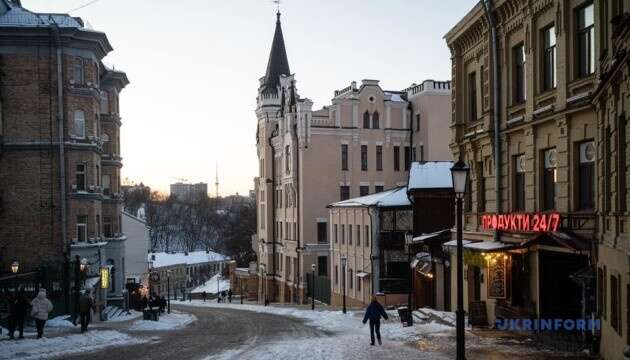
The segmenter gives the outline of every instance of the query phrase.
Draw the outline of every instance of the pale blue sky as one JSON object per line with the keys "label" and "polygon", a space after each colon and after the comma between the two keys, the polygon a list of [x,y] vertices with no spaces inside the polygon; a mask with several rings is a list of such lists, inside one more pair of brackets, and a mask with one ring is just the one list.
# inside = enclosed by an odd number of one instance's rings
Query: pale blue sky
{"label": "pale blue sky", "polygon": [[[142,181],[157,190],[166,190],[175,177],[214,184],[215,162],[219,163],[220,189],[222,196],[238,192],[244,195],[251,188],[258,169],[255,142],[256,118],[254,112],[259,78],[264,75],[275,24],[275,4],[270,0],[178,0],[101,0],[72,14],[88,21],[95,29],[106,32],[114,50],[104,61],[126,71],[131,82],[121,95],[123,175],[137,182]],[[295,73],[299,95],[313,99],[316,109],[329,103],[334,91],[364,78],[379,79],[385,89],[399,90],[428,78],[439,80],[450,79],[450,55],[443,39],[444,34],[475,5],[476,0],[284,0],[282,4],[282,24],[291,71]],[[22,0],[23,6],[33,11],[50,12],[66,12],[89,2],[89,0]]]}

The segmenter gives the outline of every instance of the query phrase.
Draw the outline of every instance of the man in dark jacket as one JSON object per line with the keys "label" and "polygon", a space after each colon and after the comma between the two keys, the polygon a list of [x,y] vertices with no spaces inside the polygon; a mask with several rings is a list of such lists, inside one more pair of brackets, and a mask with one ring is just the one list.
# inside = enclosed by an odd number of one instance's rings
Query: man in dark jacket
{"label": "man in dark jacket", "polygon": [[79,308],[81,328],[82,334],[88,330],[88,326],[91,320],[91,312],[94,306],[94,302],[92,298],[88,292],[84,290],[81,295],[79,302]]}
{"label": "man in dark jacket", "polygon": [[374,334],[376,331],[376,335],[379,345],[382,345],[380,330],[380,319],[382,316],[385,320],[389,319],[383,307],[377,300],[374,295],[371,302],[367,308],[364,316],[363,323],[364,324],[369,320],[370,331],[371,339],[371,345],[375,345],[374,338]]}
{"label": "man in dark jacket", "polygon": [[10,298],[9,305],[9,335],[10,339],[14,339],[14,333],[16,329],[19,331],[19,340],[24,338],[23,334],[25,317],[30,306],[29,301],[25,298],[24,294],[21,290],[20,293],[15,296]]}
{"label": "man in dark jacket", "polygon": [[231,289],[229,289],[227,293],[228,295],[228,299],[229,303],[231,303],[232,297],[233,294]]}

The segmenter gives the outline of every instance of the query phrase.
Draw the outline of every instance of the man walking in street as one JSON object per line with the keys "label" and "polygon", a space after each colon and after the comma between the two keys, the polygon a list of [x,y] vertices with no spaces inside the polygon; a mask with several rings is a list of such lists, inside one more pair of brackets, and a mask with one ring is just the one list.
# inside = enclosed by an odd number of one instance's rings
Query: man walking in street
{"label": "man walking in street", "polygon": [[17,295],[10,298],[9,307],[9,338],[14,340],[14,333],[16,329],[19,331],[19,340],[24,338],[23,334],[25,317],[28,309],[31,306],[24,296],[24,294],[21,290]]}
{"label": "man walking in street", "polygon": [[79,300],[79,306],[81,329],[81,333],[87,332],[91,318],[91,311],[94,306],[94,302],[88,292],[84,290],[81,292],[81,296]]}
{"label": "man walking in street", "polygon": [[203,291],[202,294],[203,302],[206,302],[207,295],[206,291]]}
{"label": "man walking in street", "polygon": [[232,299],[232,294],[233,294],[230,288],[227,293],[228,295],[228,300],[230,304]]}
{"label": "man walking in street", "polygon": [[380,319],[382,316],[385,320],[389,319],[383,307],[377,300],[375,296],[372,296],[372,300],[368,307],[367,307],[363,321],[363,325],[369,320],[370,331],[371,341],[371,345],[375,345],[375,331],[379,346],[382,345],[380,330]]}

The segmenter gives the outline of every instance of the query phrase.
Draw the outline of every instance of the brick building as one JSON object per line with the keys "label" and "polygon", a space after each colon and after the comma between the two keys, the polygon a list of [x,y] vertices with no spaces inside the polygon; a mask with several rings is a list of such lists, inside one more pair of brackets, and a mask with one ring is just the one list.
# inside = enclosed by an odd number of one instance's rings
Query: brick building
{"label": "brick building", "polygon": [[[34,13],[22,7],[19,0],[1,0],[0,5],[0,107],[0,274],[8,272],[11,261],[19,260],[21,273],[35,272],[45,266],[57,267],[59,272],[47,272],[49,277],[64,274],[60,267],[76,254],[87,258],[92,272],[97,273],[100,267],[108,265],[112,271],[118,266],[124,274],[122,259],[125,239],[121,225],[122,200],[120,186],[120,136],[119,93],[128,83],[125,73],[106,67],[101,61],[112,49],[105,33],[85,27],[82,19],[65,14]],[[117,291],[113,296],[120,298],[123,278],[119,276]],[[62,286],[56,281],[51,287],[61,292]]]}

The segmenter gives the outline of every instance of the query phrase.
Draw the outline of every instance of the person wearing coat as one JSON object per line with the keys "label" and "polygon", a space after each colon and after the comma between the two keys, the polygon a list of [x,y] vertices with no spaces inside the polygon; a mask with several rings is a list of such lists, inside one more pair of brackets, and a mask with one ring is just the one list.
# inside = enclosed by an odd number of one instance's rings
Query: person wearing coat
{"label": "person wearing coat", "polygon": [[14,339],[14,333],[16,329],[19,331],[19,340],[24,338],[23,334],[25,317],[30,306],[29,301],[25,298],[24,294],[21,290],[18,295],[10,298],[9,303],[9,335],[10,339]]}
{"label": "person wearing coat", "polygon": [[375,345],[375,331],[379,346],[382,345],[380,330],[380,320],[382,316],[387,321],[388,317],[383,307],[377,300],[375,296],[372,296],[372,300],[367,308],[364,316],[363,323],[364,324],[369,320],[370,331],[371,341],[371,345]]}
{"label": "person wearing coat", "polygon": [[91,312],[94,307],[94,302],[92,298],[87,291],[83,291],[79,300],[79,308],[81,328],[82,334],[88,330],[88,326],[91,320]]}
{"label": "person wearing coat", "polygon": [[53,305],[50,301],[46,296],[46,290],[41,288],[36,298],[31,301],[31,317],[35,318],[37,330],[37,337],[38,339],[42,338],[43,334],[43,330],[49,314],[53,309]]}
{"label": "person wearing coat", "polygon": [[231,302],[233,293],[232,292],[230,288],[227,293],[228,295],[228,300],[230,304]]}

